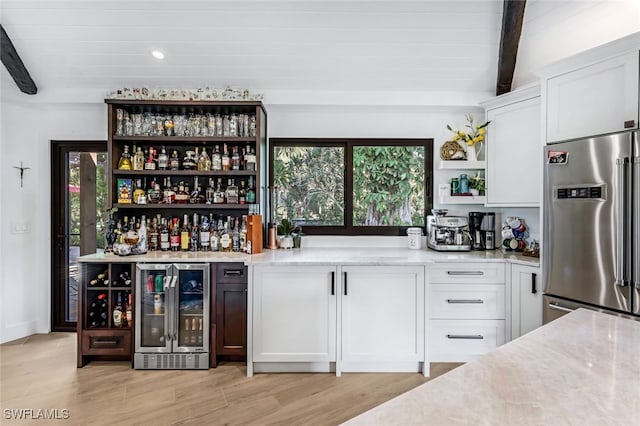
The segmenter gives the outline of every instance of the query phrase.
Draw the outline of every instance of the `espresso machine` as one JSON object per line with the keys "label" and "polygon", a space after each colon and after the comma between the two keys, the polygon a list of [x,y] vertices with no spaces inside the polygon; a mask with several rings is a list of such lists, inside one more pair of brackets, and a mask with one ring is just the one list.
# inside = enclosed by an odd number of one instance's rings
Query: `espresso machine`
{"label": "espresso machine", "polygon": [[472,250],[492,250],[496,248],[495,241],[495,212],[469,212],[469,225],[472,242]]}
{"label": "espresso machine", "polygon": [[442,251],[467,251],[471,250],[471,236],[469,230],[469,223],[467,218],[462,216],[446,216],[447,210],[433,210],[431,215],[427,215],[427,246],[433,250]]}

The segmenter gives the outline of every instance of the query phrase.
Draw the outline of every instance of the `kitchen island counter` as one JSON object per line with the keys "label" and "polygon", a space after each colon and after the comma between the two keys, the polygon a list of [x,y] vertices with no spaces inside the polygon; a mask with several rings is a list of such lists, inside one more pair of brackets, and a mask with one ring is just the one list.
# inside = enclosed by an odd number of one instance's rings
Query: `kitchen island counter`
{"label": "kitchen island counter", "polygon": [[578,309],[471,362],[366,412],[348,421],[345,425],[540,425],[545,424],[606,425],[640,425],[640,322],[593,311]]}

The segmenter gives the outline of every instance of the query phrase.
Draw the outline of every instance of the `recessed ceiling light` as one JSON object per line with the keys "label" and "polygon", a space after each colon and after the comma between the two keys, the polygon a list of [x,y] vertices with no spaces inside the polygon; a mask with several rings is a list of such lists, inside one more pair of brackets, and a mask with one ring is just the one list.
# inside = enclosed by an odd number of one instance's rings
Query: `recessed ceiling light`
{"label": "recessed ceiling light", "polygon": [[165,56],[163,52],[158,50],[155,50],[151,52],[152,56],[157,59],[164,59]]}

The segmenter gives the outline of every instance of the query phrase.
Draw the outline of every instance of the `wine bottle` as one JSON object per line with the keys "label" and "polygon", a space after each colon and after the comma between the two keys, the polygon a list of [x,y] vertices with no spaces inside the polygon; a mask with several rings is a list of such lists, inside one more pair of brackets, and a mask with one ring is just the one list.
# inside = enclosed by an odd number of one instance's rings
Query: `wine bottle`
{"label": "wine bottle", "polygon": [[126,314],[125,315],[127,327],[132,327],[133,321],[133,313],[132,308],[133,310],[132,303],[132,295],[130,291],[128,294],[128,300],[125,309]]}
{"label": "wine bottle", "polygon": [[113,326],[118,328],[123,326],[123,318],[124,310],[122,304],[121,298],[121,294],[122,293],[118,292],[117,301],[113,311]]}

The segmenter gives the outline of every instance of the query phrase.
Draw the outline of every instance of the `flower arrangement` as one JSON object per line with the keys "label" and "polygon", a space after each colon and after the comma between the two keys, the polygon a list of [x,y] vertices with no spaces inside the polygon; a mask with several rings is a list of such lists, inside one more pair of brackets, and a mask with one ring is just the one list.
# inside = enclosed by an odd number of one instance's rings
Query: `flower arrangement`
{"label": "flower arrangement", "polygon": [[466,133],[462,131],[458,130],[454,130],[450,125],[447,125],[447,129],[451,131],[455,134],[453,141],[461,141],[465,142],[469,146],[474,146],[474,144],[483,142],[486,131],[486,127],[491,123],[488,121],[483,124],[474,127],[474,116],[471,114],[466,114],[465,117],[468,123],[466,127],[470,129],[470,132]]}
{"label": "flower arrangement", "polygon": [[485,184],[485,177],[480,174],[482,173],[478,171],[476,175],[469,178],[469,188],[477,190],[479,195],[484,195],[486,187]]}

